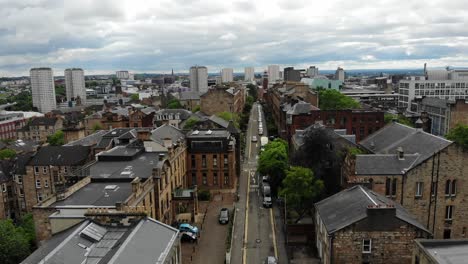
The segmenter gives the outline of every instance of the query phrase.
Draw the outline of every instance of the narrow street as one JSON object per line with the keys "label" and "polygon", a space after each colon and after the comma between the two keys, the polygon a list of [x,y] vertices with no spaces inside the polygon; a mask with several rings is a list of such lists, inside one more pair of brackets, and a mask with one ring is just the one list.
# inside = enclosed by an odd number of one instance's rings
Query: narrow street
{"label": "narrow street", "polygon": [[[275,256],[279,259],[279,263],[287,263],[287,259],[285,254],[279,254],[278,251],[285,252],[283,240],[279,244],[276,232],[281,231],[276,228],[278,221],[275,220],[272,208],[263,208],[258,175],[256,174],[260,144],[260,137],[258,134],[258,104],[254,104],[250,116],[246,138],[246,143],[242,174],[240,178],[240,184],[239,189],[240,199],[237,205],[237,211],[232,252],[231,263],[263,263],[268,256]],[[266,136],[266,125],[263,117],[264,136]],[[252,136],[257,136],[257,142],[252,142]]]}

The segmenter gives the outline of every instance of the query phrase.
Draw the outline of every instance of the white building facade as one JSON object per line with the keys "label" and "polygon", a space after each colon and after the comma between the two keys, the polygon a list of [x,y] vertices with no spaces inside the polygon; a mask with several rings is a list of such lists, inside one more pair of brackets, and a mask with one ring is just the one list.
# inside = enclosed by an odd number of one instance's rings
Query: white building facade
{"label": "white building facade", "polygon": [[130,75],[128,71],[117,71],[116,74],[117,79],[121,80],[124,79],[129,79]]}
{"label": "white building facade", "polygon": [[250,82],[254,81],[255,80],[255,76],[254,67],[245,67],[244,72],[244,80]]}
{"label": "white building facade", "polygon": [[268,72],[269,80],[268,78],[269,83],[274,83],[278,80],[280,79],[280,70],[279,65],[269,65],[268,68]]}
{"label": "white building facade", "polygon": [[223,68],[221,72],[222,82],[224,83],[229,82],[233,82],[233,69],[231,68]]}
{"label": "white building facade", "polygon": [[311,78],[315,78],[314,77],[319,75],[319,68],[314,66],[310,66],[307,70],[306,74]]}
{"label": "white building facade", "polygon": [[77,68],[74,68],[70,69],[66,69],[65,72],[65,81],[67,101],[76,101],[79,97],[81,101],[81,105],[86,103],[86,92],[84,72],[82,69]]}
{"label": "white building facade", "polygon": [[37,107],[39,112],[43,113],[47,113],[51,111],[56,109],[55,87],[54,82],[53,72],[51,68],[34,68],[30,70],[31,85],[33,104],[34,107]]}
{"label": "white building facade", "polygon": [[[447,74],[442,74],[439,70],[435,73],[431,73],[431,71],[427,71],[425,76],[413,76],[399,81],[399,90],[398,107],[410,111],[412,101],[416,98],[430,97],[451,100],[453,101],[457,99],[468,99],[468,71],[451,70],[453,71],[447,71]],[[442,79],[434,80],[435,77]]]}
{"label": "white building facade", "polygon": [[189,75],[190,85],[191,91],[196,91],[198,92],[203,93],[207,92],[208,88],[208,72],[206,67],[204,66],[192,66],[190,69],[190,77]]}

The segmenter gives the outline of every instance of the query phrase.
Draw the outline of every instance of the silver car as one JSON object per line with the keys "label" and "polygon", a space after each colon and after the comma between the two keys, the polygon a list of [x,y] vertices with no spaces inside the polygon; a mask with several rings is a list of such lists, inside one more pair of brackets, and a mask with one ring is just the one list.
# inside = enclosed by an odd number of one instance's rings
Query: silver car
{"label": "silver car", "polygon": [[219,218],[219,220],[218,218],[220,224],[225,224],[229,223],[229,209],[225,208],[222,208],[220,211]]}

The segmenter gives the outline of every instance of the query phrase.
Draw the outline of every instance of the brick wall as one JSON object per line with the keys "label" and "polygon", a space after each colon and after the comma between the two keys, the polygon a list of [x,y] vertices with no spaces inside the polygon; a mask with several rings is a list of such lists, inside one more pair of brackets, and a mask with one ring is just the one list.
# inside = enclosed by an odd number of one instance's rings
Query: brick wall
{"label": "brick wall", "polygon": [[459,123],[467,125],[468,123],[468,103],[465,102],[465,100],[457,100],[455,104],[451,106],[450,120],[449,125],[449,129],[451,129],[455,127]]}

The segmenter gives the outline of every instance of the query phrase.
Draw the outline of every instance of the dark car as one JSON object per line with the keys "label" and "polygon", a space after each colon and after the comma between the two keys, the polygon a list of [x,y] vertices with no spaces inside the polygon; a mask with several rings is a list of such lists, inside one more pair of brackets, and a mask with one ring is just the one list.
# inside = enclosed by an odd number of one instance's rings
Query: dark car
{"label": "dark car", "polygon": [[197,241],[197,235],[193,233],[189,232],[181,232],[181,241],[184,242],[190,242],[192,243]]}
{"label": "dark car", "polygon": [[229,223],[229,210],[227,208],[223,208],[220,210],[219,219],[218,219],[220,224],[225,224]]}

